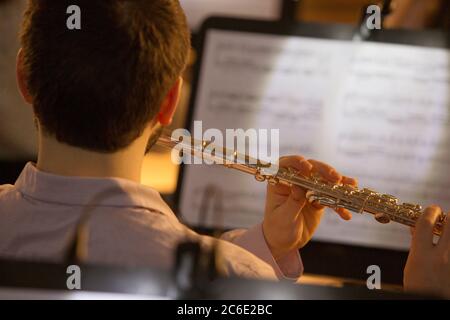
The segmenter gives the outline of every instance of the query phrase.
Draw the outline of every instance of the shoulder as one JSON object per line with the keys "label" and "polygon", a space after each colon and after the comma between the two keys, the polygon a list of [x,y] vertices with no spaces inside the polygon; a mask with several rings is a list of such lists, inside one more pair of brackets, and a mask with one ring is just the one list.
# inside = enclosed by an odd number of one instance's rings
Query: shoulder
{"label": "shoulder", "polygon": [[12,190],[14,187],[14,186],[6,184],[7,185],[0,185],[0,195],[1,195],[5,193]]}

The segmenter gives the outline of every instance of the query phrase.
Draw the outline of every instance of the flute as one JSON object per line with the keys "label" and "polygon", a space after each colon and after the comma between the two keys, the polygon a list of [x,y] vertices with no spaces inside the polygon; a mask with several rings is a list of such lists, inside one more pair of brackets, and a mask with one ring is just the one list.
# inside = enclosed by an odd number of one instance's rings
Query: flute
{"label": "flute", "polygon": [[[307,190],[306,196],[309,202],[315,202],[323,206],[335,209],[343,208],[359,214],[367,213],[373,215],[376,221],[383,224],[393,221],[413,228],[423,212],[422,206],[417,204],[402,203],[394,196],[377,192],[367,188],[359,189],[350,185],[334,184],[323,180],[317,176],[304,176],[292,168],[279,168],[276,173],[266,173],[272,164],[264,162],[246,155],[240,154],[236,151],[227,149],[221,146],[214,146],[211,141],[201,141],[185,137],[179,140],[173,138],[165,133],[159,138],[157,145],[178,151],[181,158],[186,150],[193,156],[214,163],[252,175],[259,182],[267,182],[274,185],[281,184],[288,186],[298,186]],[[433,230],[434,234],[440,236],[447,218],[446,214],[442,212]]]}

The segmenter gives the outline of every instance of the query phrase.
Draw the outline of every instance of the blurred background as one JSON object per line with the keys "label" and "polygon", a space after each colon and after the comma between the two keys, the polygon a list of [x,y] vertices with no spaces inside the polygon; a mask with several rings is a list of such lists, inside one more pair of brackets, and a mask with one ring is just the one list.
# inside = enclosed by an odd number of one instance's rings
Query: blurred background
{"label": "blurred background", "polygon": [[[16,54],[19,48],[19,31],[22,13],[27,0],[0,0],[0,184],[13,183],[20,172],[25,162],[36,159],[36,138],[31,107],[24,104],[16,89],[15,70]],[[289,19],[307,22],[338,23],[356,25],[360,22],[363,10],[367,5],[377,3],[373,0],[304,0],[300,1],[282,0],[181,0],[193,32],[194,39],[200,25],[210,15],[220,15],[274,20],[279,19]],[[449,0],[398,0],[391,3],[392,14],[386,18],[385,27],[414,29],[449,28]],[[171,194],[176,190],[178,168],[169,161],[171,155],[156,148],[146,159],[142,176],[144,184],[154,187],[163,194]],[[190,64],[185,73],[186,84],[184,88],[183,97],[173,127],[184,127],[188,106],[192,69],[196,54],[193,48]],[[161,166],[166,169],[161,171]],[[157,172],[152,168],[158,168]]]}

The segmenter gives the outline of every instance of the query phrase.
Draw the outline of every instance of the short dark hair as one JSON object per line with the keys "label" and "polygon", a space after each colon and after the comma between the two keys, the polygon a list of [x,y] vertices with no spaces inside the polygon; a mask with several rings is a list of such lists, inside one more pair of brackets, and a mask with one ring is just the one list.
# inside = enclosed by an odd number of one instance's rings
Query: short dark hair
{"label": "short dark hair", "polygon": [[[25,73],[28,80],[27,86],[34,100],[34,112],[45,133],[55,137],[58,141],[81,148],[100,152],[115,152],[128,146],[143,133],[144,128],[157,114],[164,98],[186,66],[190,45],[190,35],[185,16],[178,0],[29,0],[24,16],[21,39],[24,56]],[[69,30],[66,25],[69,16],[66,12],[69,5],[78,5],[81,10],[81,30]]]}

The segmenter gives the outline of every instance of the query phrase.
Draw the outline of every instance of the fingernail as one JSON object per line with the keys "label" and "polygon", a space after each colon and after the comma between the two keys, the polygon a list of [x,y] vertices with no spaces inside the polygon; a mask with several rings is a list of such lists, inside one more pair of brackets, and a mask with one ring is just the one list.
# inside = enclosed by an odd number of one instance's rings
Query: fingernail
{"label": "fingernail", "polygon": [[433,213],[437,211],[440,213],[441,212],[441,208],[439,206],[435,205],[433,205],[429,206],[428,208],[426,208],[425,212]]}
{"label": "fingernail", "polygon": [[305,170],[310,171],[313,169],[313,165],[312,164],[305,160],[303,162],[302,160],[302,165]]}
{"label": "fingernail", "polygon": [[434,205],[429,207],[425,210],[424,215],[428,215],[431,216],[432,219],[437,218],[442,213],[442,209],[438,206],[437,206]]}

